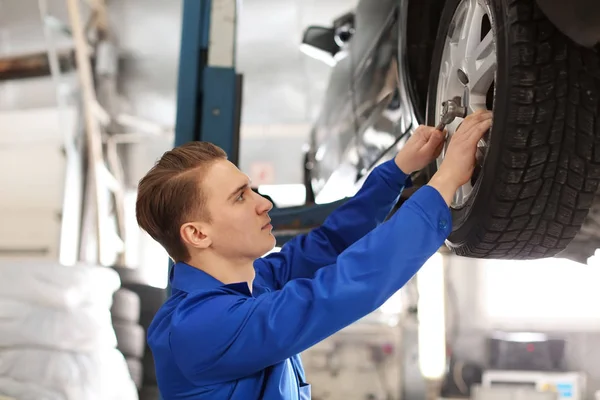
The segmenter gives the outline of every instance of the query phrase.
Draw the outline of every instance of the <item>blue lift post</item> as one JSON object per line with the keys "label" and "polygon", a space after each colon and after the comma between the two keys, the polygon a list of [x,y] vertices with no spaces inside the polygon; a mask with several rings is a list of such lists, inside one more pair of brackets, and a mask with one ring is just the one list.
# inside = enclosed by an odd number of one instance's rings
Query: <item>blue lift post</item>
{"label": "blue lift post", "polygon": [[[175,142],[176,146],[192,141],[209,141],[224,149],[233,163],[239,164],[239,136],[241,115],[242,77],[236,72],[235,62],[237,13],[238,5],[237,0],[184,0],[183,5],[182,30],[179,67]],[[344,199],[333,203],[286,208],[274,208],[270,213],[278,247],[282,245],[293,236],[319,226],[331,212],[348,199]]]}
{"label": "blue lift post", "polygon": [[235,70],[235,50],[237,6],[236,0],[184,0],[183,5],[181,44],[179,65],[175,141],[176,146],[192,141],[209,141],[224,149],[231,161],[237,164],[239,159],[239,128],[240,122],[242,78]]}

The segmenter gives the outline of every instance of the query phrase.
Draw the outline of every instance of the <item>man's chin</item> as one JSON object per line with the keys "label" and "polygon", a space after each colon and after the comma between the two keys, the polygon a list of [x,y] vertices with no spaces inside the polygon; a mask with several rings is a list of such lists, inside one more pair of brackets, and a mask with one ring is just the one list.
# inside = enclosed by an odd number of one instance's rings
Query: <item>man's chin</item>
{"label": "man's chin", "polygon": [[262,257],[273,252],[277,252],[281,249],[277,247],[276,246],[276,240],[274,236],[272,234],[271,236],[273,240],[270,246],[265,246],[264,251],[261,252],[261,257]]}

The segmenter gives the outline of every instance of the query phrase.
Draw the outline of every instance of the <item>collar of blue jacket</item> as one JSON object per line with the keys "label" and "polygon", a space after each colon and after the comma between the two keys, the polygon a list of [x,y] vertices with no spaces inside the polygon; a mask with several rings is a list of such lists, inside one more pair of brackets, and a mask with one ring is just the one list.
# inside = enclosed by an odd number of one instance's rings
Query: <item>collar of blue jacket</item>
{"label": "collar of blue jacket", "polygon": [[225,284],[203,271],[182,262],[180,262],[171,267],[169,279],[172,289],[190,293],[198,290],[218,288],[228,289],[238,293],[249,297],[253,296],[248,287],[247,283],[243,282],[229,284]]}

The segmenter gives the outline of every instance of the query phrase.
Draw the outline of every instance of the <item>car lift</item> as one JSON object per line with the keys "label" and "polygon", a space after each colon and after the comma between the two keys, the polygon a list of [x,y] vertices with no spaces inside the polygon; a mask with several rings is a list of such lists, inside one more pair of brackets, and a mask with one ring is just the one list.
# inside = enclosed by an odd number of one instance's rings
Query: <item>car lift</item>
{"label": "car lift", "polygon": [[[209,141],[224,149],[234,164],[239,164],[239,152],[242,90],[242,76],[236,73],[235,66],[237,11],[239,6],[236,0],[184,0],[183,5],[179,72],[178,76],[177,115],[175,134],[175,146],[192,141]],[[303,206],[286,208],[274,208],[270,213],[278,247],[294,236],[321,225],[328,215],[348,199],[343,199],[329,204],[307,204]]]}

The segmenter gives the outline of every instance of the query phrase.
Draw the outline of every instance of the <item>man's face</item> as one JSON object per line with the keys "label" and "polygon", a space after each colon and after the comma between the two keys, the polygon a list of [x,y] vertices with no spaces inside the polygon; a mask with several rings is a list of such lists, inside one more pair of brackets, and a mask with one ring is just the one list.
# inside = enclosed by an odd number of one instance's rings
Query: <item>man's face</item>
{"label": "man's face", "polygon": [[243,260],[248,259],[253,260],[260,257],[272,249],[275,244],[275,239],[271,232],[270,218],[268,213],[272,208],[272,203],[250,189],[250,179],[233,164],[226,160],[219,160],[209,167],[202,183],[202,187],[207,201],[206,205],[211,217],[211,221],[208,225],[207,233],[210,238],[212,249],[224,257]]}

